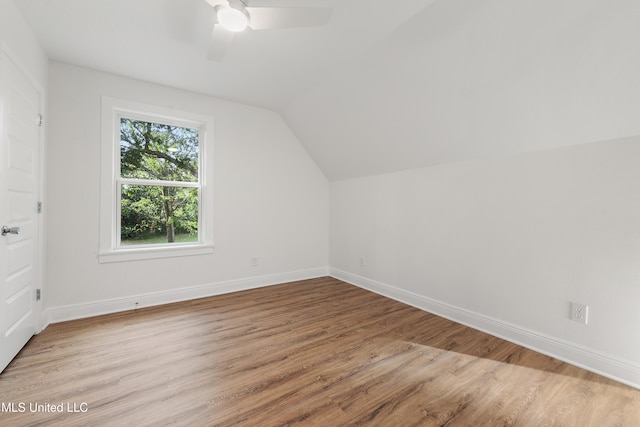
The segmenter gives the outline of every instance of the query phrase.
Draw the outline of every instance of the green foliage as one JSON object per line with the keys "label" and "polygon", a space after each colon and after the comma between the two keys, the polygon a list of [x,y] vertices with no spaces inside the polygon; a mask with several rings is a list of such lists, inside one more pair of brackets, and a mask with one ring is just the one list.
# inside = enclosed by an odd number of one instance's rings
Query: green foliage
{"label": "green foliage", "polygon": [[198,166],[199,144],[198,130],[162,124],[139,121],[122,118],[121,123],[121,177],[128,178],[194,182],[198,181]]}
{"label": "green foliage", "polygon": [[[194,129],[122,118],[121,123],[121,176],[128,179],[145,180],[139,184],[124,184],[121,188],[121,241],[129,243],[148,243],[150,238],[157,242],[157,237],[162,235],[166,236],[165,242],[174,242],[176,234],[194,236],[197,241],[198,227],[198,192],[196,188],[179,186],[179,182],[198,182],[198,159],[199,151],[198,130]],[[174,185],[155,185],[154,180],[173,181]]]}

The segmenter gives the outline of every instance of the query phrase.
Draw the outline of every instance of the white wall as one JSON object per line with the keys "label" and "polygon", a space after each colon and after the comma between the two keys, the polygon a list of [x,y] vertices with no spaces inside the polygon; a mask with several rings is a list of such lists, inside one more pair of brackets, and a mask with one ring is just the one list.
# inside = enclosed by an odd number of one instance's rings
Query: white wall
{"label": "white wall", "polygon": [[[640,137],[522,154],[488,160],[445,165],[390,174],[334,182],[331,186],[330,262],[335,276],[537,349],[640,387],[640,199]],[[569,319],[570,300],[590,305],[589,324],[585,326]],[[365,256],[365,266],[360,265],[360,256]]]}
{"label": "white wall", "polygon": [[13,56],[25,70],[31,79],[44,90],[46,90],[47,82],[48,59],[34,35],[21,16],[15,7],[13,1],[9,0],[0,0],[0,40],[2,47],[8,50],[9,54]]}
{"label": "white wall", "polygon": [[[329,183],[278,115],[266,110],[59,63],[51,62],[49,75],[50,99],[48,171],[49,201],[46,209],[48,238],[48,267],[46,301],[52,321],[133,307],[135,300],[144,305],[310,276],[325,274],[328,263],[328,225]],[[214,162],[214,227],[215,253],[210,255],[104,264],[98,263],[101,111],[102,95],[214,116],[215,122]],[[251,267],[252,256],[259,256],[259,266]]]}

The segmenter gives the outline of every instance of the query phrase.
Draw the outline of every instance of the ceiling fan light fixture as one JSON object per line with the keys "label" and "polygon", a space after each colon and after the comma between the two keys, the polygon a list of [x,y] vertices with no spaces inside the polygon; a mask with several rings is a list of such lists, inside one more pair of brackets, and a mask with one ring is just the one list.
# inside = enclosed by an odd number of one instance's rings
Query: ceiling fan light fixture
{"label": "ceiling fan light fixture", "polygon": [[237,32],[244,31],[248,27],[249,21],[249,16],[246,11],[225,5],[220,5],[216,7],[216,13],[219,24],[228,31]]}

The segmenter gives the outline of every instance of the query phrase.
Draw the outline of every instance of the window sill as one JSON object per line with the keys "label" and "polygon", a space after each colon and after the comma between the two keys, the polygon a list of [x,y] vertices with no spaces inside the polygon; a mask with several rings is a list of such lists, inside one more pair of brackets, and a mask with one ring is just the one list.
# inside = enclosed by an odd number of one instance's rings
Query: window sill
{"label": "window sill", "polygon": [[98,253],[98,259],[100,263],[107,263],[154,259],[175,257],[199,255],[210,254],[214,252],[214,245],[206,244],[198,245],[178,245],[170,247],[165,246],[157,248],[152,247],[120,249]]}

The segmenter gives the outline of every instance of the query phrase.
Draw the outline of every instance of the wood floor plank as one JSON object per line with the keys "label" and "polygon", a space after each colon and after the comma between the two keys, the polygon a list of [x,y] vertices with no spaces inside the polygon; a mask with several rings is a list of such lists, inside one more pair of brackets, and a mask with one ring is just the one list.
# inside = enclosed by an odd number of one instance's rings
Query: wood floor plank
{"label": "wood floor plank", "polygon": [[[489,335],[330,278],[319,278],[174,304],[56,324],[34,337],[0,376],[0,425],[17,426],[324,426],[598,426],[640,426],[640,391]],[[31,411],[30,405],[63,405],[64,412]],[[68,412],[68,405],[81,407],[86,411]],[[7,410],[14,404],[17,412]]]}

